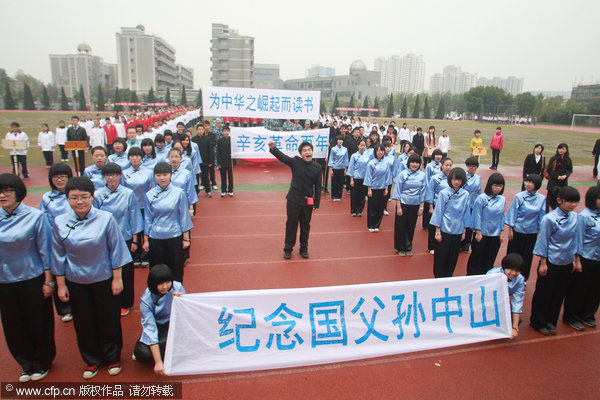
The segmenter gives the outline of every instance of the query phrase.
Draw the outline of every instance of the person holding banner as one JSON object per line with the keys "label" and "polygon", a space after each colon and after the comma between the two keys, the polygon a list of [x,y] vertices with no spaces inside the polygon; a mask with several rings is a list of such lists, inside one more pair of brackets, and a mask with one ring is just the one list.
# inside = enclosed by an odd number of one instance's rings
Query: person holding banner
{"label": "person holding banner", "polygon": [[[83,127],[79,125],[79,117],[75,116],[71,116],[71,126],[67,130],[67,141],[83,141],[87,142],[89,147],[89,138],[86,131]],[[85,150],[73,150],[72,152],[74,163],[75,168],[76,176],[83,176],[85,168]]]}
{"label": "person holding banner", "polygon": [[375,149],[375,156],[368,164],[367,169],[365,174],[364,185],[367,189],[368,203],[368,212],[367,227],[370,232],[379,232],[379,228],[382,220],[385,206],[385,202],[384,198],[387,194],[388,190],[388,184],[391,172],[388,163],[384,160],[385,152],[385,147],[379,143]]}
{"label": "person holding banner", "polygon": [[365,203],[365,198],[367,190],[363,183],[369,161],[370,161],[370,154],[366,152],[366,143],[364,139],[361,139],[358,144],[358,151],[351,156],[347,173],[350,177],[351,193],[350,211],[352,217],[362,217]]}
{"label": "person holding banner", "polygon": [[182,283],[173,280],[171,269],[165,263],[152,266],[148,274],[147,281],[147,288],[141,297],[140,302],[141,318],[143,333],[134,346],[133,360],[145,363],[154,362],[154,372],[158,375],[165,375],[163,364],[173,299],[186,293]]}
{"label": "person holding banner", "polygon": [[347,148],[343,146],[344,142],[344,138],[340,135],[336,139],[336,146],[332,147],[329,159],[328,166],[332,169],[331,186],[332,184],[331,193],[332,201],[341,201],[343,191],[344,177],[345,176],[348,164],[348,152]]}
{"label": "person holding banner", "polygon": [[[23,179],[28,179],[29,175],[27,167],[27,150],[26,148],[22,150],[11,149],[10,153],[12,165],[12,170],[14,175],[19,175],[18,164],[22,165],[21,166],[21,172],[23,176]],[[22,140],[26,141],[26,147],[29,147],[29,141],[28,137],[26,133],[20,130],[20,124],[17,122],[11,122],[11,131],[7,133],[5,138],[8,140]]]}
{"label": "person holding banner", "polygon": [[233,161],[231,157],[231,148],[230,127],[226,125],[222,129],[223,136],[217,142],[217,165],[218,165],[221,177],[221,197],[225,197],[227,193],[230,197],[234,197],[233,174]]}
{"label": "person holding banner", "polygon": [[268,144],[270,153],[282,162],[290,167],[292,171],[292,178],[287,196],[287,204],[286,208],[287,216],[284,249],[284,259],[290,259],[296,240],[298,225],[300,226],[300,255],[304,258],[309,258],[308,247],[308,242],[310,230],[310,222],[313,210],[317,210],[320,205],[322,167],[312,159],[313,151],[313,145],[309,142],[303,142],[299,145],[298,150],[301,156],[289,157],[276,148],[275,143],[271,140]]}

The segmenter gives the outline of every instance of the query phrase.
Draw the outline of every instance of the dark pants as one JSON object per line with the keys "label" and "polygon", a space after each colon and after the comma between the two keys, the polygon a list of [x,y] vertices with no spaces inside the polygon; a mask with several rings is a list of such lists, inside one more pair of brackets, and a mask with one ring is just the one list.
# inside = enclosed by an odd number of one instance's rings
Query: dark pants
{"label": "dark pants", "polygon": [[[320,159],[315,159],[315,160],[322,168],[323,173],[322,180],[325,180],[325,175],[328,171],[327,168],[327,160],[323,158],[318,158]],[[326,188],[326,184],[322,186],[324,191]]]}
{"label": "dark pants", "polygon": [[[209,175],[209,168],[208,164],[201,164],[201,185],[204,186],[204,189],[206,193],[210,193],[211,191],[211,183]],[[214,173],[214,168],[213,171]]]}
{"label": "dark pants", "polygon": [[499,236],[483,236],[481,240],[477,241],[474,236],[471,243],[471,248],[472,250],[467,263],[467,275],[483,275],[494,266],[494,262],[497,256],[501,242]]}
{"label": "dark pants", "polygon": [[383,217],[384,205],[384,196],[383,194],[385,189],[372,189],[372,197],[368,197],[368,211],[367,228],[372,229],[379,228]]}
{"label": "dark pants", "polygon": [[27,159],[26,155],[11,155],[12,168],[13,174],[18,175],[19,175],[19,173],[15,168],[16,165],[19,164],[21,165],[21,172],[24,178],[27,178],[29,175],[27,167]]}
{"label": "dark pants", "polygon": [[349,192],[351,191],[350,181],[350,177],[349,175],[345,175],[344,179],[346,191]]}
{"label": "dark pants", "polygon": [[[147,363],[153,363],[154,359],[149,345],[142,343],[139,338],[135,345],[134,350],[134,354],[136,358],[136,361]],[[169,324],[168,322],[165,324],[155,324],[157,325],[160,355],[163,361],[166,348],[167,337],[168,335]]]}
{"label": "dark pants", "polygon": [[[62,317],[68,314],[72,314],[72,311],[70,301],[64,302],[62,302],[58,296],[58,292],[55,287],[55,289],[53,292],[53,300],[56,311],[57,314]],[[53,281],[56,282],[55,277],[53,277]]]}
{"label": "dark pants", "polygon": [[[120,298],[120,308],[131,308],[134,303],[134,269],[133,262],[130,262],[122,267],[122,272],[123,290],[119,296]],[[131,247],[132,240],[126,241],[128,248],[132,248]]]}
{"label": "dark pants", "polygon": [[216,186],[217,184],[215,173],[215,168],[214,164],[209,167],[209,171],[210,181],[212,186]]}
{"label": "dark pants", "polygon": [[432,214],[430,214],[429,210],[431,203],[425,202],[424,204],[424,208],[422,218],[422,228],[424,229],[428,229],[429,225],[429,223]]}
{"label": "dark pants", "polygon": [[384,195],[384,210],[388,211],[387,210],[387,205],[392,193],[392,186],[391,184],[387,186],[387,195]]}
{"label": "dark pants", "polygon": [[351,188],[351,202],[350,207],[351,213],[362,214],[364,209],[365,201],[365,197],[367,192],[367,188],[363,185],[364,179],[360,179],[354,178],[354,187]]}
{"label": "dark pants", "polygon": [[53,151],[44,151],[42,152],[44,157],[46,166],[52,166],[54,162],[53,159]]}
{"label": "dark pants", "polygon": [[69,158],[68,151],[65,151],[65,145],[63,144],[58,144],[61,156],[61,161],[64,160],[68,160]]}
{"label": "dark pants", "polygon": [[566,293],[564,308],[563,320],[568,323],[578,321],[595,321],[595,314],[598,310],[600,302],[600,261],[589,260],[582,257],[581,260],[582,268],[582,272],[574,272],[571,277]]}
{"label": "dark pants", "polygon": [[333,174],[331,184],[331,199],[341,199],[343,191],[344,177],[344,169],[333,169]]}
{"label": "dark pants", "polygon": [[459,253],[460,240],[462,235],[458,234],[458,235],[449,234],[442,231],[441,234],[442,239],[435,250],[434,259],[433,270],[435,278],[452,277],[455,269]]}
{"label": "dark pants", "polygon": [[593,175],[593,176],[595,179],[598,175],[598,164],[600,155],[596,154],[594,158],[595,162],[594,160]]}
{"label": "dark pants", "polygon": [[493,168],[497,168],[499,163],[499,159],[500,153],[501,150],[492,148],[492,166]]}
{"label": "dark pants", "polygon": [[120,296],[113,296],[111,288],[112,278],[103,281],[89,284],[78,284],[67,280],[73,314],[73,319],[79,350],[84,361],[89,366],[97,366],[103,364],[109,365],[119,362],[122,348],[122,334],[120,320]]}
{"label": "dark pants", "polygon": [[173,275],[173,280],[183,283],[183,278],[184,250],[182,249],[183,241],[183,235],[178,236],[178,237],[166,239],[157,239],[149,238],[149,255],[150,267],[160,264],[164,264],[170,267]]}
{"label": "dark pants", "polygon": [[323,171],[323,189],[327,194],[328,192],[328,186],[329,172],[329,168],[330,167],[326,166]]}
{"label": "dark pants", "polygon": [[221,184],[221,192],[224,193],[226,192],[233,193],[233,168],[231,167],[225,167],[221,166],[220,168]]}
{"label": "dark pants", "polygon": [[507,254],[514,253],[521,255],[524,261],[524,263],[521,269],[521,273],[526,281],[529,279],[532,260],[533,258],[533,251],[537,238],[537,234],[524,234],[513,230],[513,240],[509,241],[507,249]]}
{"label": "dark pants", "polygon": [[300,225],[300,251],[308,249],[308,242],[310,230],[310,223],[312,215],[313,206],[303,206],[292,203],[288,201],[286,206],[287,210],[287,216],[284,247],[284,251],[291,251],[295,245],[298,227]]}
{"label": "dark pants", "polygon": [[[76,150],[78,151],[72,151],[72,155],[75,168],[75,176],[83,176],[83,173],[85,169],[85,151],[81,150]],[[76,153],[78,157],[78,159],[77,160]]]}
{"label": "dark pants", "polygon": [[[470,228],[466,228],[465,231],[465,238],[461,241],[460,246],[460,251],[468,252],[470,248],[470,244],[473,236],[473,230]],[[472,213],[472,207],[470,210],[470,216]]]}
{"label": "dark pants", "polygon": [[398,216],[396,212],[394,231],[394,246],[397,251],[412,251],[412,244],[417,220],[418,216],[419,204],[415,205],[408,205],[402,204],[402,216]]}
{"label": "dark pants", "polygon": [[428,238],[427,242],[428,244],[428,251],[434,250],[435,251],[439,244],[435,238],[435,234],[436,228],[434,225],[429,225],[427,229],[428,231]]}
{"label": "dark pants", "polygon": [[12,283],[0,283],[0,314],[7,346],[11,354],[25,372],[41,372],[49,369],[56,354],[54,336],[54,318],[51,298],[43,298],[42,287],[44,280],[44,273],[38,277],[24,281]]}
{"label": "dark pants", "polygon": [[540,276],[538,271],[535,291],[533,296],[530,322],[533,329],[552,328],[556,327],[561,307],[565,297],[566,289],[570,281],[573,264],[561,266],[554,265],[547,261],[548,270],[546,276]]}

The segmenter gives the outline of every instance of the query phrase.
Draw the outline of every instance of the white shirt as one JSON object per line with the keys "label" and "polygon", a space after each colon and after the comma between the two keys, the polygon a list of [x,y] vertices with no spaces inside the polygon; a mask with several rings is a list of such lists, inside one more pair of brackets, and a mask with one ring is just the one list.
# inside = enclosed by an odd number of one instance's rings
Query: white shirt
{"label": "white shirt", "polygon": [[450,140],[449,136],[440,136],[438,139],[438,146],[442,152],[443,153],[449,153],[447,152],[451,149]]}
{"label": "white shirt", "polygon": [[46,132],[42,131],[38,134],[38,145],[41,149],[43,151],[53,151],[55,143],[54,133],[50,131]]}
{"label": "white shirt", "polygon": [[416,130],[412,130],[414,131],[410,131],[410,140],[412,143],[412,140],[417,133]]}
{"label": "white shirt", "polygon": [[119,122],[115,122],[114,125],[115,126],[117,131],[118,137],[124,138],[126,137],[126,133],[125,126],[123,123]]}
{"label": "white shirt", "polygon": [[401,128],[398,134],[397,140],[400,141],[404,140],[409,141],[411,141],[410,131],[406,128]]}
{"label": "white shirt", "polygon": [[[25,140],[26,142],[26,146],[29,147],[29,141],[28,137],[26,133],[22,131],[20,131],[16,134],[15,134],[11,131],[6,134],[6,139],[11,140]],[[24,150],[11,150],[10,153],[12,155],[27,155],[27,151],[26,149]]]}
{"label": "white shirt", "polygon": [[55,140],[56,144],[60,145],[64,145],[66,141],[66,135],[67,129],[66,127],[64,128],[57,127],[55,133]]}
{"label": "white shirt", "polygon": [[90,144],[92,148],[98,146],[104,146],[106,137],[104,129],[100,127],[92,127],[89,132]]}

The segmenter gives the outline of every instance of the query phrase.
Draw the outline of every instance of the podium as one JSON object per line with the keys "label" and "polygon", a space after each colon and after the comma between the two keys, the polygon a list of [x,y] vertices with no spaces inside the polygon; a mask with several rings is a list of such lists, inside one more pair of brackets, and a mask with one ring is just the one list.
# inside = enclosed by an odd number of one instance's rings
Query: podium
{"label": "podium", "polygon": [[[3,149],[6,149],[11,151],[22,150],[27,150],[27,140],[21,140],[3,139],[1,144]],[[12,160],[14,170],[17,176],[20,176],[18,165],[17,156],[11,158],[11,162]]]}
{"label": "podium", "polygon": [[65,141],[65,151],[73,151],[75,159],[76,172],[77,172],[79,176],[83,176],[83,171],[79,171],[79,151],[84,151],[88,149],[88,145],[87,141]]}

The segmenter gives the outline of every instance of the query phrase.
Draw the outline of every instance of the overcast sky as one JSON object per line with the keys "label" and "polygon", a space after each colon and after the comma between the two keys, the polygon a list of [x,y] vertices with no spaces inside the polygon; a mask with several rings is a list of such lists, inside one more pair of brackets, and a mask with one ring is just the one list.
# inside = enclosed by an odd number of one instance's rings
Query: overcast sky
{"label": "overcast sky", "polygon": [[123,26],[145,25],[146,31],[161,36],[176,49],[177,62],[195,69],[195,86],[210,85],[210,51],[211,23],[224,23],[243,34],[255,37],[255,63],[279,63],[282,80],[304,77],[305,69],[314,64],[336,67],[336,74],[347,74],[351,61],[361,58],[371,70],[375,57],[411,53],[422,54],[426,63],[425,88],[429,87],[429,77],[449,64],[462,66],[463,70],[487,77],[512,75],[525,78],[524,90],[569,91],[574,83],[591,83],[600,81],[600,24],[600,1],[594,0],[433,0],[366,0],[362,1],[314,0],[293,1],[279,0],[225,0],[208,2],[181,0],[112,0],[92,1],[2,0],[3,18],[0,27],[0,66],[12,75],[19,69],[47,82],[51,81],[49,55],[75,53],[78,44],[85,41],[92,47],[92,53],[116,64],[116,32]]}

